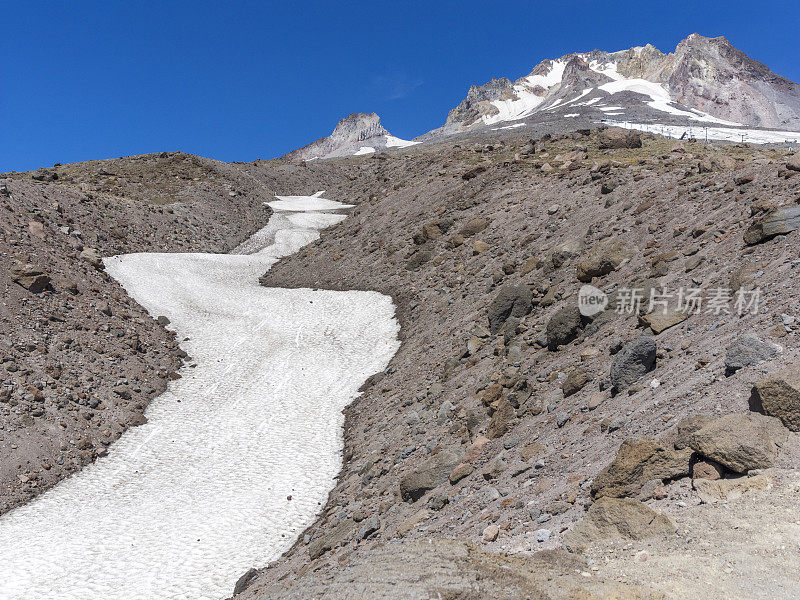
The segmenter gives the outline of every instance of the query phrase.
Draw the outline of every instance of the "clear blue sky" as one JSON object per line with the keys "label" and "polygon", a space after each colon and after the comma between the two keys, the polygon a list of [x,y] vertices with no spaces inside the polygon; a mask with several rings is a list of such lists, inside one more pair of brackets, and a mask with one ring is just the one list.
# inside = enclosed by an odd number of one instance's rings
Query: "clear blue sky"
{"label": "clear blue sky", "polygon": [[539,60],[596,48],[613,51],[649,42],[668,52],[690,32],[726,36],[739,48],[794,81],[800,81],[800,1],[587,2],[403,1],[384,2],[102,1],[5,1],[0,6],[0,171],[27,170],[55,163],[176,149],[227,161],[275,157],[330,133],[338,120],[353,111],[377,112],[391,133],[408,139],[442,124],[449,110],[463,98],[469,85],[504,75],[513,79],[528,73]]}

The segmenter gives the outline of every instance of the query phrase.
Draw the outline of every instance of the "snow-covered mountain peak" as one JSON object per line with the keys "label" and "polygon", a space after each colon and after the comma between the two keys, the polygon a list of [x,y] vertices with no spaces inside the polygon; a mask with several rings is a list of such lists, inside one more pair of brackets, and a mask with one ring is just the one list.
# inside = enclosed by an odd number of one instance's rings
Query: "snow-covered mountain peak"
{"label": "snow-covered mountain peak", "polygon": [[505,78],[494,78],[483,86],[471,86],[466,98],[451,111],[444,126],[425,136],[457,133],[477,127],[522,120],[535,115],[545,120],[547,112],[568,111],[571,116],[585,116],[595,121],[605,113],[629,119],[656,122],[666,120],[793,129],[800,129],[800,86],[771,72],[768,68],[737,49],[724,37],[710,38],[694,33],[678,44],[674,52],[666,54],[649,44],[614,52],[594,51],[569,54],[557,59],[540,61],[530,74],[512,82]]}

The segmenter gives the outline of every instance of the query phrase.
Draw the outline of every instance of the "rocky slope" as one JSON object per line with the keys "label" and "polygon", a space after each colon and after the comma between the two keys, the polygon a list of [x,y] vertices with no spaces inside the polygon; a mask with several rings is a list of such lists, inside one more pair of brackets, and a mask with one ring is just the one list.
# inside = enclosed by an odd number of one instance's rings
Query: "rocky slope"
{"label": "rocky slope", "polygon": [[370,154],[383,149],[395,147],[406,147],[415,143],[392,136],[381,124],[378,115],[374,113],[353,113],[340,121],[330,136],[318,140],[287,154],[284,158],[292,160],[311,160],[346,156]]}
{"label": "rocky slope", "polygon": [[143,412],[150,400],[164,390],[183,361],[190,365],[192,360],[179,350],[175,337],[137,305],[103,270],[102,256],[141,251],[227,252],[265,223],[270,213],[262,204],[276,193],[310,192],[339,183],[340,177],[321,166],[315,169],[267,163],[232,165],[179,153],[159,154],[66,165],[32,172],[0,175],[0,286],[3,298],[0,313],[0,514],[36,495],[106,452],[106,448],[128,428],[144,422]]}
{"label": "rocky slope", "polygon": [[[265,571],[249,573],[237,586],[242,598],[386,596],[387,582],[397,597],[480,597],[506,587],[509,596],[563,597],[552,569],[580,585],[573,598],[697,597],[697,580],[709,579],[702,592],[710,598],[788,598],[800,592],[785,566],[800,563],[794,547],[776,545],[792,536],[791,502],[800,450],[794,419],[800,405],[797,288],[800,167],[797,156],[740,145],[713,147],[616,130],[586,131],[529,141],[506,134],[488,143],[485,137],[421,146],[402,154],[332,161],[351,181],[346,201],[359,204],[353,215],[307,249],[275,266],[263,279],[264,285],[376,290],[394,296],[404,342],[386,372],[373,378],[346,412],[344,467],[320,517],[283,559]],[[752,517],[753,507],[766,501],[777,507],[770,531],[734,536],[718,515],[718,501],[726,500],[744,529],[766,525]],[[609,295],[609,309],[591,317],[578,311],[578,290],[588,282]],[[688,289],[698,289],[707,302],[696,312],[676,304]],[[667,305],[630,304],[632,290]],[[735,299],[753,299],[758,288],[759,304],[738,312]],[[775,560],[761,555],[775,540]],[[714,560],[731,561],[721,574]],[[758,582],[740,574],[760,572]]]}
{"label": "rocky slope", "polygon": [[[302,252],[276,265],[261,282],[273,286],[376,290],[394,297],[402,327],[402,346],[385,372],[372,378],[346,412],[344,465],[318,521],[270,569],[246,573],[236,586],[237,598],[396,597],[671,598],[785,598],[798,596],[794,499],[800,486],[800,399],[797,289],[800,157],[746,145],[708,146],[611,129],[570,131],[557,134],[481,131],[388,153],[300,163],[284,160],[229,165],[175,153],[93,162],[5,176],[0,187],[3,235],[0,427],[2,511],[17,505],[94,459],[128,427],[140,422],[147,402],[164,388],[183,359],[173,336],[135,304],[102,270],[101,256],[134,251],[227,251],[263,224],[268,216],[261,203],[274,195],[328,190],[328,197],[358,205],[352,215]],[[579,311],[579,289],[589,284],[608,297],[608,310],[592,315]],[[697,313],[678,310],[679,290],[699,289],[709,304]],[[759,305],[737,313],[735,293],[760,291]],[[631,304],[631,289],[641,290],[642,305]]]}
{"label": "rocky slope", "polygon": [[588,117],[595,119],[615,116],[617,120],[656,123],[724,122],[754,127],[800,130],[800,85],[780,76],[734,47],[725,37],[710,38],[694,33],[678,44],[675,52],[666,54],[649,45],[618,52],[595,51],[569,54],[554,60],[545,60],[538,64],[529,75],[512,82],[505,78],[495,79],[481,86],[472,86],[466,98],[450,112],[444,126],[419,138],[425,139],[508,122],[517,123],[526,118],[545,119]]}

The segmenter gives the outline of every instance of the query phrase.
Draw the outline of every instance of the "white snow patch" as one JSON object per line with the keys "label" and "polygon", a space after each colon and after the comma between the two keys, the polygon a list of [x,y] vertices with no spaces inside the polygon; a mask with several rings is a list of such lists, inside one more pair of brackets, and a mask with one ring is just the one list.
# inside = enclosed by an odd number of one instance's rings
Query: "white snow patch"
{"label": "white snow patch", "polygon": [[368,154],[375,153],[377,150],[373,147],[367,146],[363,146],[365,147],[362,147],[354,153],[353,152],[353,156],[365,155]]}
{"label": "white snow patch", "polygon": [[571,104],[578,101],[579,100],[584,97],[595,89],[596,88],[587,88],[582,91],[579,95],[572,99],[565,102],[564,106]]}
{"label": "white snow patch", "polygon": [[596,72],[607,76],[615,81],[620,80],[625,78],[617,72],[617,64],[612,62],[603,64],[593,60],[589,65],[590,69]]}
{"label": "white snow patch", "polygon": [[519,80],[513,87],[517,99],[491,101],[491,103],[499,112],[494,115],[483,115],[484,124],[492,125],[500,122],[518,120],[531,114],[544,102],[544,96],[537,93],[539,87],[547,91],[561,83],[566,64],[565,61],[554,61],[546,75],[530,75]]}
{"label": "white snow patch", "polygon": [[572,113],[563,115],[565,118],[571,118],[580,116],[580,113]]}
{"label": "white snow patch", "polygon": [[671,105],[673,101],[666,89],[661,84],[638,78],[621,79],[601,85],[598,89],[614,94],[624,91],[631,91],[648,96],[652,99],[647,104],[654,109],[675,115],[687,117],[694,120],[718,123],[723,125],[738,126],[738,123],[723,120],[699,111],[688,112]]}
{"label": "white snow patch", "polygon": [[259,286],[258,279],[279,257],[298,249],[318,232],[315,228],[343,215],[276,213],[260,239],[274,238],[274,244],[248,255],[172,254],[132,254],[105,259],[106,268],[150,314],[167,316],[197,368],[188,368],[147,408],[148,423],[125,433],[107,455],[28,504],[0,517],[0,597],[4,600],[216,600],[229,596],[236,579],[251,566],[264,566],[287,550],[325,502],[341,464],[343,410],[368,376],[384,369],[399,346],[397,324],[391,298],[375,293],[276,289]]}
{"label": "white snow patch", "polygon": [[624,110],[623,107],[619,106],[601,106],[603,107],[598,106],[599,109],[600,107],[600,110],[605,112],[609,111],[613,111]]}
{"label": "white snow patch", "polygon": [[525,126],[525,123],[516,123],[511,125],[495,128],[491,128],[492,131],[504,130],[508,129],[512,129]]}
{"label": "white snow patch", "polygon": [[680,138],[685,132],[690,137],[694,137],[698,139],[705,139],[707,129],[708,140],[717,140],[741,142],[743,133],[745,142],[758,144],[796,142],[800,139],[800,132],[775,130],[761,130],[757,129],[695,126],[683,126],[660,124],[645,124],[616,121],[608,121],[609,124],[658,134],[675,138]]}
{"label": "white snow patch", "polygon": [[406,147],[415,145],[421,143],[421,142],[405,140],[391,135],[386,136],[386,147]]}
{"label": "white snow patch", "polygon": [[301,212],[310,211],[325,211],[351,208],[355,205],[350,205],[322,198],[321,196],[325,191],[320,191],[311,196],[274,196],[279,200],[265,203],[272,209],[278,211],[297,211]]}

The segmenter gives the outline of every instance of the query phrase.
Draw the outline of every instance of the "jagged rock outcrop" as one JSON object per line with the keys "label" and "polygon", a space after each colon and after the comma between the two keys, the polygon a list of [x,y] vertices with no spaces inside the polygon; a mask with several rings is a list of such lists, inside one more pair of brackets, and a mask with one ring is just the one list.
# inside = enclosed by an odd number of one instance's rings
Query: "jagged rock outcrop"
{"label": "jagged rock outcrop", "polygon": [[379,116],[374,113],[352,113],[340,121],[330,135],[289,153],[283,157],[292,160],[308,160],[367,154],[390,147],[401,147],[414,144],[392,136],[381,124]]}

